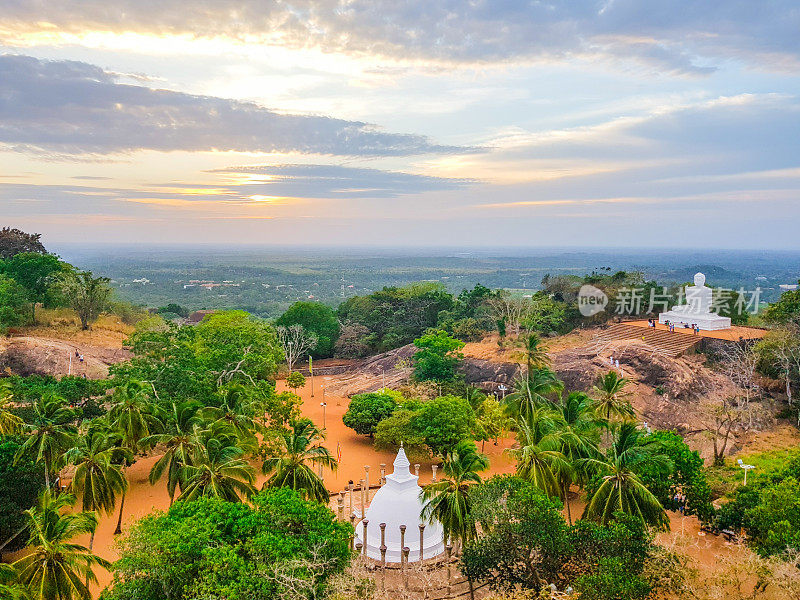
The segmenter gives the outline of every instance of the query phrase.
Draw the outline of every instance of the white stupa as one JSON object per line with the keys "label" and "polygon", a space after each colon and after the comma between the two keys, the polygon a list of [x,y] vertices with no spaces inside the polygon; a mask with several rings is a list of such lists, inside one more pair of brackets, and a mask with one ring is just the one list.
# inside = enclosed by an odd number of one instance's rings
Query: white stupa
{"label": "white stupa", "polygon": [[[440,523],[434,521],[429,523],[422,520],[421,515],[423,504],[421,496],[422,490],[418,483],[418,477],[410,473],[410,462],[401,446],[393,465],[393,473],[386,476],[386,483],[375,495],[366,512],[367,528],[366,555],[376,560],[381,560],[381,523],[385,523],[386,562],[401,563],[402,550],[400,525],[406,525],[404,545],[410,549],[409,562],[418,561],[420,556],[420,523],[426,524],[423,534],[423,559],[427,560],[444,552],[443,532]],[[356,525],[356,542],[364,543],[363,536],[363,520]]]}
{"label": "white stupa", "polygon": [[702,272],[694,275],[694,286],[687,286],[685,290],[686,304],[675,306],[669,311],[659,314],[659,323],[664,324],[668,322],[679,326],[696,324],[700,330],[719,330],[731,328],[731,319],[712,312],[712,306],[713,292],[712,288],[705,286],[705,276]]}

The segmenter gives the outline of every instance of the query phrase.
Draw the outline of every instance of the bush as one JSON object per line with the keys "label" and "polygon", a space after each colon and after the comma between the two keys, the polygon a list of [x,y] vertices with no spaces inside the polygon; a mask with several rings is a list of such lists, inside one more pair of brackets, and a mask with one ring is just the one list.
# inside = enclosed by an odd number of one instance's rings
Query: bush
{"label": "bush", "polygon": [[354,395],[351,399],[347,410],[342,419],[345,426],[352,429],[358,434],[373,436],[378,425],[381,421],[391,416],[397,406],[397,400],[400,395],[396,392],[385,391],[381,393],[376,392]]}

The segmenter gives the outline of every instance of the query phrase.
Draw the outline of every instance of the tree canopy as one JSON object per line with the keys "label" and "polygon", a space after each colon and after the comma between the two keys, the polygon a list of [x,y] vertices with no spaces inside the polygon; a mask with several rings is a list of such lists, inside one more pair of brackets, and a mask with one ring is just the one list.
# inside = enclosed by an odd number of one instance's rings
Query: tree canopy
{"label": "tree canopy", "polygon": [[318,302],[299,301],[295,303],[274,322],[278,326],[288,327],[297,324],[302,325],[305,330],[312,332],[317,335],[317,344],[310,353],[314,358],[325,358],[333,355],[334,346],[339,336],[339,322],[335,312],[328,306]]}
{"label": "tree canopy", "polygon": [[227,502],[218,498],[204,498],[189,502],[177,502],[166,512],[154,512],[139,521],[122,542],[121,558],[114,566],[114,584],[102,594],[105,600],[186,600],[200,597],[239,600],[282,597],[317,598],[323,593],[330,577],[342,571],[349,562],[351,526],[336,520],[334,514],[324,505],[302,500],[296,492],[286,488],[264,490],[252,499],[252,505]]}

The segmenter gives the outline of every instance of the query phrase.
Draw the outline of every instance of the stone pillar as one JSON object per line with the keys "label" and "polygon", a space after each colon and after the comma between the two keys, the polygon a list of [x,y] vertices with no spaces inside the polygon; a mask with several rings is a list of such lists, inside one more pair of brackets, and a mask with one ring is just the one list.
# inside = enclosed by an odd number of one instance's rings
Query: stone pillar
{"label": "stone pillar", "polygon": [[353,511],[353,489],[354,485],[353,480],[349,480],[348,484],[349,498],[349,512],[352,513]]}
{"label": "stone pillar", "polygon": [[386,464],[381,462],[380,467],[380,484],[381,486],[385,485],[386,468]]}
{"label": "stone pillar", "polygon": [[438,466],[438,465],[433,464],[435,465],[432,465],[432,482],[436,482],[436,478]]}
{"label": "stone pillar", "polygon": [[356,518],[356,514],[354,510],[350,515],[350,521],[352,526],[354,527],[355,522]]}
{"label": "stone pillar", "polygon": [[447,592],[446,597],[450,599],[451,593],[451,563],[452,545],[448,542],[445,548],[445,554],[447,566]]}
{"label": "stone pillar", "polygon": [[338,519],[341,521],[345,520],[344,519],[344,501],[343,492],[337,499],[337,507]]}
{"label": "stone pillar", "polygon": [[361,514],[362,518],[364,517],[366,512],[365,507],[365,493],[364,486],[365,482],[362,478],[359,483],[360,487]]}
{"label": "stone pillar", "polygon": [[363,527],[363,539],[362,537],[364,544],[363,550],[365,555],[366,555],[367,547],[367,533],[368,523],[369,523],[368,519],[363,519],[362,523]]}
{"label": "stone pillar", "polygon": [[419,561],[423,561],[424,536],[425,524],[421,523],[418,525],[420,534]]}
{"label": "stone pillar", "polygon": [[419,477],[419,471],[420,465],[421,464],[418,463],[414,464],[414,472],[415,476]]}
{"label": "stone pillar", "polygon": [[383,543],[380,548],[381,556],[381,586],[382,590],[385,590],[385,578],[386,562],[386,558],[387,546]]}
{"label": "stone pillar", "polygon": [[385,546],[385,537],[386,523],[381,523],[380,522],[379,527],[381,531],[381,547]]}
{"label": "stone pillar", "polygon": [[401,524],[399,527],[401,535],[400,545],[401,551],[405,544],[405,533],[407,528],[405,524]]}
{"label": "stone pillar", "polygon": [[356,543],[355,547],[357,554],[362,554],[363,546],[362,541],[361,543],[360,541]]}
{"label": "stone pillar", "polygon": [[408,573],[409,553],[410,551],[409,547],[403,547],[402,550],[403,567],[402,565],[403,572],[404,588],[408,591]]}
{"label": "stone pillar", "polygon": [[366,503],[369,504],[369,488],[370,490],[369,481],[369,469],[370,469],[369,465],[365,465],[364,467],[365,471],[365,476],[366,498]]}

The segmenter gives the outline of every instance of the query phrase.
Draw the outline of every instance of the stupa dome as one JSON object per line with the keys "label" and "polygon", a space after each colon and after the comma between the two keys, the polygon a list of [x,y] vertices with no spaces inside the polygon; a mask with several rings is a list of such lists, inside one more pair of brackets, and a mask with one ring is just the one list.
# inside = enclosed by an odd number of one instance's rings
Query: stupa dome
{"label": "stupa dome", "polygon": [[[444,552],[444,543],[442,527],[437,521],[427,523],[420,517],[423,505],[421,488],[418,484],[418,477],[410,473],[410,463],[401,445],[393,465],[393,473],[386,476],[386,483],[375,495],[366,512],[367,528],[366,555],[376,560],[381,560],[381,533],[380,524],[385,522],[385,543],[387,547],[386,558],[387,562],[400,562],[402,554],[400,525],[406,525],[404,545],[410,549],[409,562],[418,561],[420,556],[420,523],[426,524],[423,535],[423,559],[429,559]],[[356,541],[363,543],[363,521],[356,524]]]}

